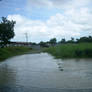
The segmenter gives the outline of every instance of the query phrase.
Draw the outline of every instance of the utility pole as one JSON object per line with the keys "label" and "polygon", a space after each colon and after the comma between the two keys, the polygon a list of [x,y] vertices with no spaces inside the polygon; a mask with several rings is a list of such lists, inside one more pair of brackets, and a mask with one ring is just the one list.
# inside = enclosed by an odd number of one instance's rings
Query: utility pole
{"label": "utility pole", "polygon": [[25,33],[26,42],[28,42],[28,33]]}

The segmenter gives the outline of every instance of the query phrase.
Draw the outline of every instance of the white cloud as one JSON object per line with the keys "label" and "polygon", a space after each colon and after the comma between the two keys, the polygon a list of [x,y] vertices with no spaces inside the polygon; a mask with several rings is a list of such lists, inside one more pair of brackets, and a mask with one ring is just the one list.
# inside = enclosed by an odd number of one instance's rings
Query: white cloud
{"label": "white cloud", "polygon": [[40,7],[44,7],[48,8],[46,7],[51,8],[59,8],[64,9],[75,8],[87,6],[87,5],[92,4],[92,1],[90,0],[28,0],[28,5],[31,6]]}
{"label": "white cloud", "polygon": [[[57,15],[52,16],[47,20],[46,21],[36,20],[29,19],[23,16],[15,14],[16,15],[8,15],[8,19],[12,19],[16,21],[15,32],[16,33],[15,40],[25,41],[25,37],[24,33],[27,32],[28,32],[29,38],[29,40],[38,42],[42,40],[44,41],[48,40],[53,37],[55,37],[59,39],[63,37],[66,37],[67,39],[72,37],[76,37],[83,36],[83,34],[85,35],[91,35],[92,33],[92,14],[90,10],[88,9],[90,8],[85,8],[75,9],[75,8],[70,10],[66,10],[63,14],[59,13],[55,14]],[[87,33],[88,31],[88,34]]]}

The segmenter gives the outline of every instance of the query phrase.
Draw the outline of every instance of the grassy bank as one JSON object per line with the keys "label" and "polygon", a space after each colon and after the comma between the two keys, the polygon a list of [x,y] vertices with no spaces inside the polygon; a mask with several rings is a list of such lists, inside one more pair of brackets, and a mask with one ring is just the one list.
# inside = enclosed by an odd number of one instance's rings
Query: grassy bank
{"label": "grassy bank", "polygon": [[10,57],[18,55],[23,54],[30,51],[31,49],[32,48],[24,47],[7,47],[5,48],[0,48],[0,61],[4,60]]}
{"label": "grassy bank", "polygon": [[57,58],[92,58],[92,43],[82,43],[78,44],[64,44],[57,46],[54,47],[50,47],[44,50],[44,51],[49,53],[56,57]]}

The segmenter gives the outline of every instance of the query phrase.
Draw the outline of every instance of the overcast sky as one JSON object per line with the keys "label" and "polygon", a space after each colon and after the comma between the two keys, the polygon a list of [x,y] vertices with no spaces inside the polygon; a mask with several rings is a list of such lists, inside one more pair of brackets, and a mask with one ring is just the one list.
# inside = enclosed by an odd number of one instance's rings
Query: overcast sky
{"label": "overcast sky", "polygon": [[15,32],[16,36],[14,37],[13,41],[25,41],[25,33],[28,33],[29,41],[35,42],[46,41],[54,37],[55,37],[59,40],[63,38],[70,39],[71,37],[78,38],[83,36],[87,36],[91,35],[92,37],[92,0],[0,0],[0,18],[3,16],[7,17],[10,20],[15,20],[16,22],[15,28]]}

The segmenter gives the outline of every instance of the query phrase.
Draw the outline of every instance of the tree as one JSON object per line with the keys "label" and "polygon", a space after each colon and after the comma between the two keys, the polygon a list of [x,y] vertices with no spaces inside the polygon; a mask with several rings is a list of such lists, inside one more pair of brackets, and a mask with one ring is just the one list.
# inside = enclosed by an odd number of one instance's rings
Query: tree
{"label": "tree", "polygon": [[15,35],[14,32],[14,26],[16,22],[12,20],[12,21],[6,19],[8,18],[3,17],[2,16],[2,20],[0,24],[0,41],[2,46],[6,46],[14,36]]}
{"label": "tree", "polygon": [[56,38],[51,38],[53,39],[50,39],[49,43],[52,45],[55,45],[57,41]]}
{"label": "tree", "polygon": [[47,43],[48,42],[44,42],[42,41],[38,44],[42,47],[49,47]]}
{"label": "tree", "polygon": [[70,41],[69,39],[67,42],[68,43],[75,43],[74,38],[72,36]]}
{"label": "tree", "polygon": [[86,42],[92,42],[92,37],[90,36],[88,37],[82,37],[79,39],[77,39],[78,44],[79,43]]}
{"label": "tree", "polygon": [[64,37],[60,42],[61,43],[66,43],[66,41]]}
{"label": "tree", "polygon": [[71,36],[71,41],[74,42],[74,38],[72,37]]}

